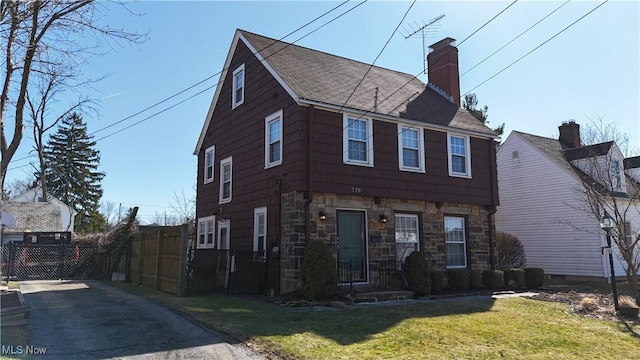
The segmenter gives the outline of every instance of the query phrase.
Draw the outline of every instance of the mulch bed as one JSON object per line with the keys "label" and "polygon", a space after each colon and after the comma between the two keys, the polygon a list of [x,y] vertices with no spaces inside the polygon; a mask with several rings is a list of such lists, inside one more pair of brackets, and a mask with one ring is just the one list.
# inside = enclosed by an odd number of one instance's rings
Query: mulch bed
{"label": "mulch bed", "polygon": [[[568,310],[570,313],[586,317],[609,321],[619,321],[620,319],[615,313],[614,309],[613,298],[611,294],[594,292],[579,292],[572,289],[567,291],[541,291],[536,295],[529,297],[532,299],[555,302],[559,302],[568,304]],[[640,318],[632,319],[625,318],[625,322],[640,323]]]}

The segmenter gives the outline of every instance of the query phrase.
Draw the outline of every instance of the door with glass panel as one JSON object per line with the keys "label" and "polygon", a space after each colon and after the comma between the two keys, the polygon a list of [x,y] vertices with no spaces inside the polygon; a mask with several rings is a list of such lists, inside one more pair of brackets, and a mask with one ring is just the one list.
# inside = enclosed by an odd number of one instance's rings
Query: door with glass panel
{"label": "door with glass panel", "polygon": [[339,210],[337,214],[338,250],[338,264],[341,268],[350,267],[354,282],[366,282],[368,279],[368,266],[365,218],[365,211]]}

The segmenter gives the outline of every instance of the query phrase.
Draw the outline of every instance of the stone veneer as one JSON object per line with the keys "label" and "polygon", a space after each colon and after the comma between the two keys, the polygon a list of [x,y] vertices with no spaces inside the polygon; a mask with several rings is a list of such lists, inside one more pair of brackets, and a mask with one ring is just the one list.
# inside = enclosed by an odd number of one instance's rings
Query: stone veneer
{"label": "stone veneer", "polygon": [[[369,285],[376,286],[377,279],[376,262],[382,260],[396,260],[396,253],[394,227],[394,212],[418,214],[421,227],[420,240],[420,249],[430,261],[431,269],[446,270],[445,259],[444,215],[461,215],[466,218],[467,236],[467,264],[469,269],[490,269],[490,232],[488,218],[488,211],[483,206],[471,204],[445,203],[439,204],[429,201],[378,198],[353,195],[321,194],[316,193],[310,207],[310,238],[323,240],[328,244],[335,257],[337,253],[336,244],[337,233],[336,210],[345,209],[366,211],[367,221],[367,237],[369,249],[370,280]],[[282,195],[281,262],[281,293],[291,292],[301,287],[299,272],[306,242],[305,235],[305,198],[303,192],[291,192]],[[322,221],[318,219],[319,210],[327,213],[327,219]],[[380,215],[385,215],[388,220],[384,224],[379,221]]]}

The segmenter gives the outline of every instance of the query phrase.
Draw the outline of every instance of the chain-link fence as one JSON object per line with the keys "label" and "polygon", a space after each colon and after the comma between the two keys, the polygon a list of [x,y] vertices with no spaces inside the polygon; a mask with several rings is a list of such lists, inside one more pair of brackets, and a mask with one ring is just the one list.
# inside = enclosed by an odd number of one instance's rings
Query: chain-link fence
{"label": "chain-link fence", "polygon": [[5,280],[66,279],[106,278],[108,273],[110,257],[108,248],[94,245],[72,245],[68,244],[48,245],[21,244],[13,242],[2,246],[2,276]]}

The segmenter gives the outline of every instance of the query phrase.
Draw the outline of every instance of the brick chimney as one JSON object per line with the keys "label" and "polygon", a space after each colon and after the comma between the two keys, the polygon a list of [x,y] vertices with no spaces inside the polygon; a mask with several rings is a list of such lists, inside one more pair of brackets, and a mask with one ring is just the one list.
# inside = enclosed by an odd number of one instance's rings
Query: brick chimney
{"label": "brick chimney", "polygon": [[580,131],[580,125],[575,122],[576,121],[571,120],[567,122],[563,122],[559,127],[559,139],[562,143],[570,148],[576,148],[581,146]]}
{"label": "brick chimney", "polygon": [[454,103],[460,106],[460,87],[458,61],[458,50],[455,46],[455,39],[451,38],[446,38],[428,47],[432,50],[427,56],[428,72],[428,81],[439,88],[452,97]]}

